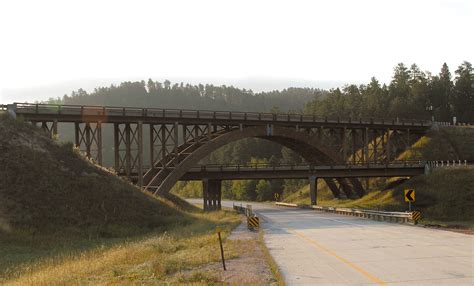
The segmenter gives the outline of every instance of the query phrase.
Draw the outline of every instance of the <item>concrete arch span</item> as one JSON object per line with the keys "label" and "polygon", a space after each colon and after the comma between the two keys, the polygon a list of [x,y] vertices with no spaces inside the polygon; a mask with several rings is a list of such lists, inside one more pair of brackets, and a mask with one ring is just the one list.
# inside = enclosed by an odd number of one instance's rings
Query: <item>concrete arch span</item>
{"label": "concrete arch span", "polygon": [[[147,190],[151,186],[157,185],[157,180],[161,181],[154,194],[167,194],[173,186],[187,171],[198,163],[202,159],[215,150],[225,145],[242,139],[255,137],[273,141],[289,148],[299,154],[310,163],[315,164],[330,164],[343,163],[344,161],[338,154],[331,150],[331,148],[320,143],[315,136],[310,135],[304,131],[297,131],[291,128],[268,126],[257,126],[240,129],[230,129],[226,132],[224,132],[196,148],[184,158],[176,166],[165,173],[165,177],[157,175],[147,183]],[[350,196],[353,188],[360,197],[365,193],[360,183],[357,179],[350,179],[350,185],[347,179],[340,179],[339,182],[346,195]],[[337,198],[339,195],[339,191],[332,179],[327,182],[333,193]]]}

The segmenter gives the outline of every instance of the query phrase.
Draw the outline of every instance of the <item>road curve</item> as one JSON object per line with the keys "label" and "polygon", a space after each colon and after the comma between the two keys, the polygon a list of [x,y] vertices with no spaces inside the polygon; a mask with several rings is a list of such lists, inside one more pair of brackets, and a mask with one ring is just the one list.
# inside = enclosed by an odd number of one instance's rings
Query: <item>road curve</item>
{"label": "road curve", "polygon": [[[251,203],[251,205],[263,220],[262,226],[265,232],[264,241],[280,269],[287,285],[474,285],[474,236],[447,231],[390,223],[380,222],[364,219],[320,212],[313,210],[307,210],[279,207],[267,204]],[[224,201],[223,206],[232,207],[232,202]],[[193,202],[202,203],[201,199]]]}

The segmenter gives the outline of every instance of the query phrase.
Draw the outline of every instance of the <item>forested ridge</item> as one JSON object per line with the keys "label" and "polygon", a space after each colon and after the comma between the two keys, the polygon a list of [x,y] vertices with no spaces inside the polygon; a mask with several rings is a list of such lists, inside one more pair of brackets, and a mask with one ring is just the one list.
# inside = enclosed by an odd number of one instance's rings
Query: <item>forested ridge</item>
{"label": "forested ridge", "polygon": [[[439,72],[434,74],[421,70],[415,63],[409,67],[401,63],[394,67],[391,83],[382,84],[374,77],[366,84],[356,85],[352,84],[339,88],[328,90],[313,88],[289,88],[279,91],[262,92],[256,93],[252,91],[231,86],[215,86],[211,84],[190,84],[152,81],[124,82],[116,86],[98,88],[89,93],[80,89],[66,96],[49,101],[64,104],[84,104],[192,109],[267,112],[302,112],[320,117],[361,118],[398,118],[431,120],[432,115],[436,121],[452,122],[454,116],[458,122],[474,123],[474,79],[472,63],[465,61],[452,73],[447,65],[443,64]],[[297,163],[303,160],[290,150],[277,144],[257,139],[246,139],[224,146],[205,159],[206,163],[243,163],[252,162]],[[291,180],[259,181],[247,180],[247,181],[224,182],[224,197],[229,198],[255,200],[271,200],[275,192],[292,192],[306,182]],[[198,195],[200,184],[194,183],[189,184],[179,183],[174,189],[186,195]],[[105,157],[112,154],[105,152]]]}

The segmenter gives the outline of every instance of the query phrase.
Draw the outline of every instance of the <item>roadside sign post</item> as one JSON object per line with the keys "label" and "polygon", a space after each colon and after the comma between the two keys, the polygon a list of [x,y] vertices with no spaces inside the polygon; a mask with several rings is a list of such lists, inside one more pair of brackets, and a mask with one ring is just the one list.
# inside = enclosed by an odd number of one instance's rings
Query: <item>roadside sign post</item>
{"label": "roadside sign post", "polygon": [[279,202],[280,194],[279,193],[275,193],[274,195],[275,201]]}
{"label": "roadside sign post", "polygon": [[413,189],[405,189],[404,192],[404,196],[405,202],[408,202],[409,212],[411,212],[411,203],[414,202],[415,202],[415,190]]}
{"label": "roadside sign post", "polygon": [[216,227],[216,232],[218,235],[219,243],[220,245],[221,257],[224,271],[226,271],[226,268],[224,254],[222,242],[221,238],[221,234],[220,234],[222,230],[221,229],[220,227]]}

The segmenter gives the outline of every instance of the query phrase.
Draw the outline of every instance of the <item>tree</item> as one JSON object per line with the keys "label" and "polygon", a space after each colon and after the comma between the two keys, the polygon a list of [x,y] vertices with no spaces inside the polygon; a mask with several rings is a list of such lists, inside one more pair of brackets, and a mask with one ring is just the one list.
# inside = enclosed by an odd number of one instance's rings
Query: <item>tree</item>
{"label": "tree", "polygon": [[452,98],[451,98],[453,86],[451,79],[451,75],[448,67],[446,63],[444,63],[440,72],[438,76],[434,76],[432,80],[431,87],[431,101],[433,102],[434,112],[435,117],[437,121],[451,121],[451,104]]}
{"label": "tree", "polygon": [[256,187],[255,191],[257,196],[256,199],[259,201],[271,200],[273,195],[273,192],[271,191],[271,187],[268,181],[266,180],[259,180],[256,186]]}
{"label": "tree", "polygon": [[467,122],[474,123],[474,74],[472,64],[466,61],[464,61],[458,68],[455,72],[456,75],[454,88],[453,93],[453,106],[454,116],[456,116],[459,122]]}

